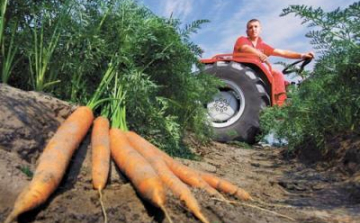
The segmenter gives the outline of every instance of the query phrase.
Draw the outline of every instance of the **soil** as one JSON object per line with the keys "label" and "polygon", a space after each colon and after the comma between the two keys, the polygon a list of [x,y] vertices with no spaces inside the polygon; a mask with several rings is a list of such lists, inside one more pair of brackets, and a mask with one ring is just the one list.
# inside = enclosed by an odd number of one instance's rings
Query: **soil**
{"label": "soil", "polygon": [[[241,144],[225,144],[214,142],[207,145],[200,145],[188,138],[188,143],[194,153],[199,157],[198,161],[179,159],[182,163],[192,168],[209,172],[228,180],[248,191],[256,201],[250,202],[242,202],[228,195],[224,195],[228,200],[235,201],[231,203],[217,200],[200,190],[192,189],[201,206],[204,213],[212,223],[258,223],[300,222],[333,223],[340,223],[360,222],[360,176],[359,172],[360,154],[360,136],[339,136],[329,140],[329,148],[339,148],[334,162],[325,161],[315,162],[304,162],[305,158],[288,158],[285,148],[277,148],[264,145],[245,146]],[[0,222],[3,222],[12,209],[15,199],[23,188],[30,182],[37,160],[49,138],[53,135],[60,123],[74,110],[75,106],[42,93],[26,92],[0,84]],[[74,155],[60,186],[47,202],[34,210],[20,216],[17,222],[49,222],[84,223],[104,221],[97,193],[91,186],[90,138],[88,134]],[[139,197],[129,181],[112,163],[109,181],[103,195],[109,222],[156,223],[168,223],[161,210]],[[169,193],[166,206],[174,223],[195,223],[199,221],[185,208],[184,204]],[[311,158],[311,148],[308,154]]]}

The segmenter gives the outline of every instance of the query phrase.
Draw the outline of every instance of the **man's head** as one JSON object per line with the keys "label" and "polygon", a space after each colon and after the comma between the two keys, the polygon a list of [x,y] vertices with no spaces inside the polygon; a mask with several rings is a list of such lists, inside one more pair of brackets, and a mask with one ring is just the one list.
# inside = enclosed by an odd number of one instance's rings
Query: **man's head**
{"label": "man's head", "polygon": [[250,39],[254,39],[260,36],[261,30],[261,25],[259,20],[257,19],[252,19],[247,22],[246,32],[248,36]]}

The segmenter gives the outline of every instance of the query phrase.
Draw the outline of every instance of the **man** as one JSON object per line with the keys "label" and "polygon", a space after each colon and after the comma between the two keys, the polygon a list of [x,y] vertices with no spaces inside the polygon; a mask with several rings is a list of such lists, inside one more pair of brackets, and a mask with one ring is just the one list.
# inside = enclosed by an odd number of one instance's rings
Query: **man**
{"label": "man", "polygon": [[[292,59],[299,59],[314,58],[314,52],[303,53],[299,53],[291,51],[274,48],[268,45],[262,40],[260,36],[261,30],[261,25],[259,20],[255,19],[251,19],[247,24],[247,30],[246,28],[247,37],[243,36],[238,38],[235,44],[234,49],[234,53],[249,53],[253,54],[257,56],[261,62],[268,62],[268,56],[277,56]],[[284,103],[286,99],[286,91],[284,81],[284,77],[282,73],[278,71],[273,71],[273,75],[275,83],[276,88],[275,91],[277,92],[280,105]]]}

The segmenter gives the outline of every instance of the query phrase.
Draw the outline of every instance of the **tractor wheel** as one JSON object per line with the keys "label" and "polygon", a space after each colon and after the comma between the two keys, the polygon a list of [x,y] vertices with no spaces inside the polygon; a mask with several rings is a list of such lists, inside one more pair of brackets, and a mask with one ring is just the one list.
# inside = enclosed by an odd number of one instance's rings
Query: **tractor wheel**
{"label": "tractor wheel", "polygon": [[215,140],[222,142],[237,140],[252,144],[256,142],[256,136],[259,132],[259,114],[260,110],[269,105],[270,101],[269,95],[266,89],[264,81],[256,74],[254,70],[240,63],[234,62],[219,61],[214,64],[207,64],[204,72],[214,75],[223,80],[225,86],[219,89],[220,91],[207,106],[209,120],[214,130],[215,136]]}

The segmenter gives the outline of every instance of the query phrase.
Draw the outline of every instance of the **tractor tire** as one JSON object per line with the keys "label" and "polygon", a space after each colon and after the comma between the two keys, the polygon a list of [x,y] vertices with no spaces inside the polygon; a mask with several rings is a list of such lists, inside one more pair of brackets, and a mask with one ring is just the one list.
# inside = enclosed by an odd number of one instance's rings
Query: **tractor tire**
{"label": "tractor tire", "polygon": [[220,88],[220,92],[215,96],[212,101],[207,104],[208,116],[211,125],[214,131],[214,139],[220,142],[235,141],[240,141],[252,144],[256,142],[256,136],[259,132],[259,112],[264,108],[270,104],[270,99],[269,94],[266,89],[265,83],[255,71],[249,67],[236,62],[219,61],[213,64],[206,64],[204,72],[206,73],[214,75],[222,80],[225,84],[225,86]]}

